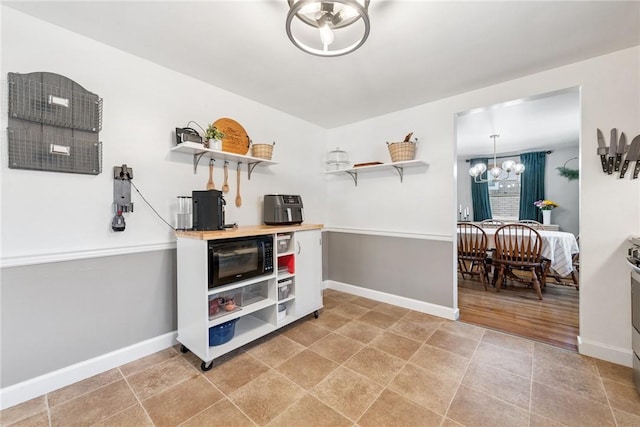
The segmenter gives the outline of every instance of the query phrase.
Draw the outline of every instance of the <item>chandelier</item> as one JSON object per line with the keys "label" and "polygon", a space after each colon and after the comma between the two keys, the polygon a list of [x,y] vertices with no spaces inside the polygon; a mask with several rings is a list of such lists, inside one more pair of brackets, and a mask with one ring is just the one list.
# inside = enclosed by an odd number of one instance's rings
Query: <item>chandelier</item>
{"label": "chandelier", "polygon": [[[498,134],[490,135],[493,140],[494,147],[493,166],[489,171],[489,175],[491,175],[493,181],[497,181],[509,179],[511,172],[515,172],[515,175],[519,175],[523,173],[526,167],[521,163],[517,163],[512,160],[507,160],[502,163],[502,167],[498,167],[496,152],[496,138],[500,136]],[[489,182],[489,179],[481,179],[482,174],[487,171],[487,166],[483,163],[478,163],[469,168],[469,174],[474,178],[474,182],[479,183]]]}
{"label": "chandelier", "polygon": [[319,56],[331,57],[344,55],[354,51],[364,44],[369,34],[370,24],[368,13],[369,0],[288,0],[290,9],[286,21],[286,31],[289,38],[295,46],[308,53]]}

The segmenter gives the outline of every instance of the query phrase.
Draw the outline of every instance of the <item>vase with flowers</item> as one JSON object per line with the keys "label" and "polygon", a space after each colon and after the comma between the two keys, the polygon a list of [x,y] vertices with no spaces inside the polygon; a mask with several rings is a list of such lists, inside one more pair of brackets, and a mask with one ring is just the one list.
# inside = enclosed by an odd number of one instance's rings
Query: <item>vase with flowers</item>
{"label": "vase with flowers", "polygon": [[534,205],[540,209],[542,213],[543,217],[543,225],[551,225],[550,218],[551,211],[555,208],[559,206],[558,204],[550,200],[539,200],[535,202],[534,201]]}

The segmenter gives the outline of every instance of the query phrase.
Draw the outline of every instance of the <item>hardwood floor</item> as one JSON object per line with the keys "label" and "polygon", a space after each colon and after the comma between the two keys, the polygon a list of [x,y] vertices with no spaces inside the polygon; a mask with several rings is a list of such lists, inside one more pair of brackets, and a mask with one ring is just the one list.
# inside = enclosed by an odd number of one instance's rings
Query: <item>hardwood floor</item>
{"label": "hardwood floor", "polygon": [[542,342],[577,352],[577,337],[579,333],[579,292],[572,286],[560,286],[548,282],[543,291],[543,300],[539,300],[535,292],[522,284],[511,284],[497,292],[491,285],[486,292],[479,280],[464,279],[458,274],[458,304],[460,311],[460,321],[477,325]]}

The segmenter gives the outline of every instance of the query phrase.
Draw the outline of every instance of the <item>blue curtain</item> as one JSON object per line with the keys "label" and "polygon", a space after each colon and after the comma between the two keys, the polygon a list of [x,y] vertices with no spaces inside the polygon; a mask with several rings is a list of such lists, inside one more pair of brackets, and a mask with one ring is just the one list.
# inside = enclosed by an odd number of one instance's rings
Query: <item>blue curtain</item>
{"label": "blue curtain", "polygon": [[[473,212],[473,221],[480,221],[492,218],[491,209],[488,186],[488,182],[478,183],[475,182],[474,177],[471,177],[471,188]],[[488,158],[477,158],[470,160],[470,165],[471,167],[478,163],[483,163],[488,166]],[[486,182],[487,178],[487,171],[479,177]]]}
{"label": "blue curtain", "polygon": [[534,220],[542,222],[542,214],[538,207],[534,207],[534,201],[543,200],[545,196],[544,180],[545,174],[546,152],[535,152],[520,154],[520,159],[525,167],[525,172],[521,175],[521,180],[519,216],[520,220]]}

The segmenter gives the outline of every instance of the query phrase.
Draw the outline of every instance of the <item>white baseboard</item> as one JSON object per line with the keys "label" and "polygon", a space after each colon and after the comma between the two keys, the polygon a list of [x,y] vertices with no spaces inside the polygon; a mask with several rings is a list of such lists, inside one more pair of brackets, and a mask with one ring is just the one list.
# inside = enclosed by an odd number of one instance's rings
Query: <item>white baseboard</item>
{"label": "white baseboard", "polygon": [[580,354],[611,362],[617,364],[629,367],[632,367],[633,357],[633,353],[631,349],[620,348],[582,338],[583,337],[578,336],[578,350]]}
{"label": "white baseboard", "polygon": [[456,321],[459,317],[459,310],[447,307],[413,299],[382,292],[340,282],[329,280],[324,281],[324,288],[332,289],[368,298],[373,300],[407,308],[424,313]]}
{"label": "white baseboard", "polygon": [[13,406],[77,382],[159,351],[163,350],[177,344],[177,332],[174,331],[103,355],[45,374],[5,388],[0,389],[0,410]]}

